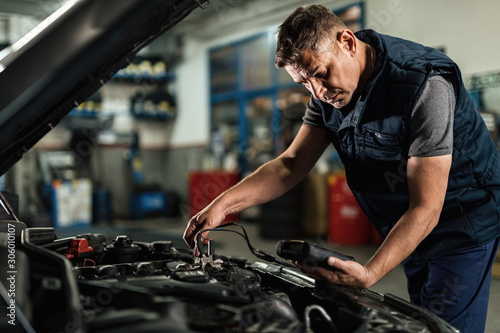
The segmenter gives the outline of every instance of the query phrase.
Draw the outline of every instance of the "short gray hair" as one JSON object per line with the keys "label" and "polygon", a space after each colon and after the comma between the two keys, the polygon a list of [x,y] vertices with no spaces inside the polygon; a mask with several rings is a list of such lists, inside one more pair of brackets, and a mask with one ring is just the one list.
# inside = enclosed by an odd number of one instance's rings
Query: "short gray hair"
{"label": "short gray hair", "polygon": [[275,63],[276,67],[283,67],[287,65],[296,63],[304,51],[310,49],[316,52],[322,52],[326,51],[334,45],[337,34],[347,28],[342,20],[326,7],[321,5],[313,5],[309,6],[303,6],[295,9],[279,27]]}

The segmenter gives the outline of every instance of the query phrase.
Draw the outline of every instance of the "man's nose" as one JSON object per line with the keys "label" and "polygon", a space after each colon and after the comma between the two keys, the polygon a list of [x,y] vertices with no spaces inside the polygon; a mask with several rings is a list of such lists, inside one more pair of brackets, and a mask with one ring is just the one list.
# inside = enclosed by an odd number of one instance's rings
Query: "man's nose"
{"label": "man's nose", "polygon": [[321,99],[323,96],[326,90],[322,84],[323,83],[313,80],[310,82],[311,92],[312,94],[315,99]]}

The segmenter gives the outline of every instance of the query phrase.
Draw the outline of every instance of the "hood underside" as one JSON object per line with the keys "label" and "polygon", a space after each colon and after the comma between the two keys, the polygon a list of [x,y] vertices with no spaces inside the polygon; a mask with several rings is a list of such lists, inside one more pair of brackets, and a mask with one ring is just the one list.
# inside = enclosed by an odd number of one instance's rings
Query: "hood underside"
{"label": "hood underside", "polygon": [[22,39],[0,53],[0,176],[11,167],[70,111],[94,93],[118,71],[129,64],[140,49],[147,45],[158,36],[176,24],[198,6],[203,6],[208,0],[75,0],[67,3]]}

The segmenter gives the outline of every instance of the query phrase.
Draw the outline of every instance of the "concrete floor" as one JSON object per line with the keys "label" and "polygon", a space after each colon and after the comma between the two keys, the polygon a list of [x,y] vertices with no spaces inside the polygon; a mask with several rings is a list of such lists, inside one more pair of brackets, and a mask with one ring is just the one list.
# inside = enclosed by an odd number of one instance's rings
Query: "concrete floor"
{"label": "concrete floor", "polygon": [[[161,240],[167,237],[174,242],[175,247],[185,247],[182,237],[186,223],[185,220],[177,219],[153,219],[145,221],[115,221],[115,233],[121,233],[125,232],[132,237],[136,235],[136,240],[148,241]],[[248,249],[243,239],[239,235],[219,232],[213,232],[209,235],[215,241],[217,253],[235,256],[242,256],[247,258],[251,261],[256,259]],[[370,289],[380,293],[390,293],[408,300],[406,289],[406,280],[402,266],[398,266],[385,277]],[[486,333],[500,333],[500,279],[493,279],[492,281],[486,329]],[[351,246],[328,244],[322,239],[306,239],[321,245],[322,244],[334,249],[339,252],[354,256],[358,262],[364,263],[371,257],[376,250],[376,246]],[[262,238],[259,234],[259,227],[253,222],[242,222],[249,236],[251,243],[255,248],[275,254],[275,246],[278,239]]]}

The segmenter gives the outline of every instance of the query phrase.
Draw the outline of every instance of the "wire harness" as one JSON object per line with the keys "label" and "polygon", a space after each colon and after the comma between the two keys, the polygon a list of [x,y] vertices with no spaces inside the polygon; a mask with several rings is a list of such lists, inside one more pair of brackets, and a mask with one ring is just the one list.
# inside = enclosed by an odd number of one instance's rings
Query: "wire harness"
{"label": "wire harness", "polygon": [[[203,247],[201,239],[203,233],[207,232],[216,231],[221,231],[234,233],[239,235],[244,238],[251,253],[258,258],[266,261],[280,264],[289,267],[295,267],[293,264],[279,260],[273,255],[269,253],[259,249],[254,248],[251,244],[247,233],[244,227],[237,223],[233,222],[218,226],[214,228],[201,230],[197,235],[194,250],[195,253],[197,250],[199,258],[203,257],[204,253]],[[242,232],[236,230],[225,228],[229,226],[235,226],[241,228]]]}

